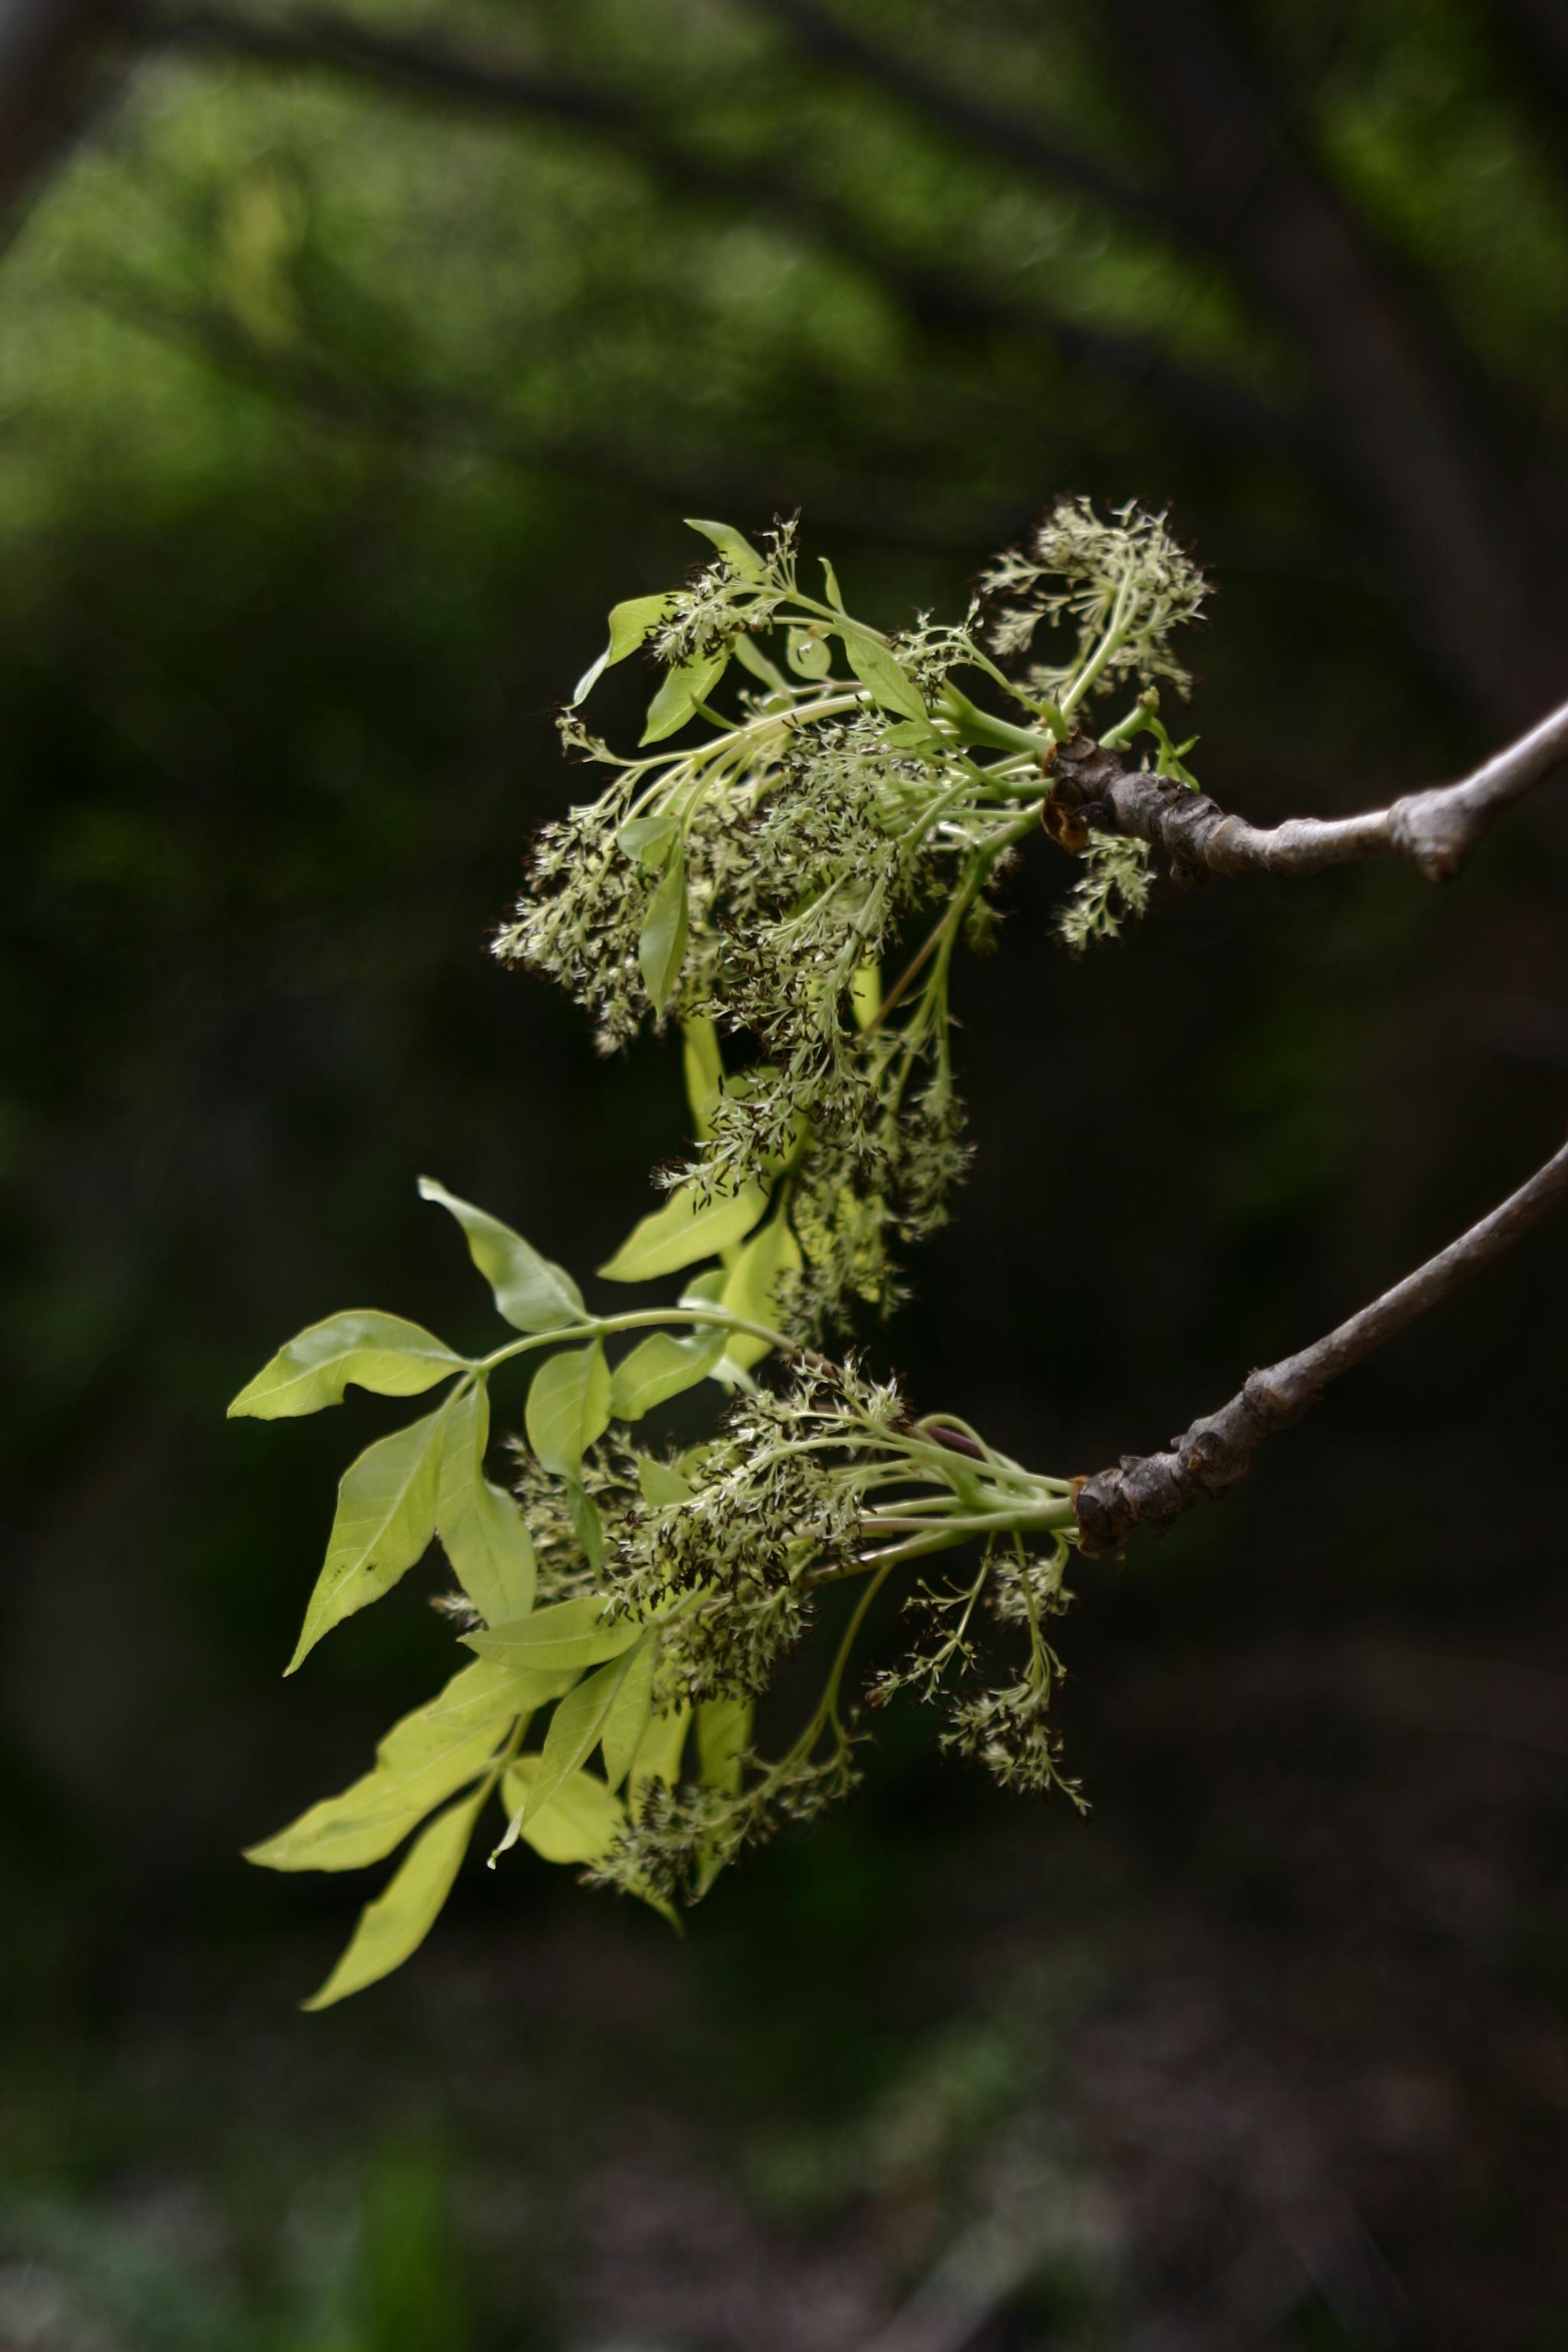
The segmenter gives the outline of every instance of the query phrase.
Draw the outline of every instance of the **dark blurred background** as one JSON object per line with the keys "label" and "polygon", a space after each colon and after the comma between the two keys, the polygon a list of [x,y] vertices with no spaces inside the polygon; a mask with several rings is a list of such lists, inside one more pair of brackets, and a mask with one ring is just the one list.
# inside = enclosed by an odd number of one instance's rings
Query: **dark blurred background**
{"label": "dark blurred background", "polygon": [[[1226,1506],[1078,1573],[1065,1723],[1095,1814],[997,1796],[894,1713],[852,1808],[725,1884],[687,1940],[532,1861],[467,1875],[431,1944],[396,1980],[321,2018],[293,2011],[346,1935],[363,1882],[251,1873],[236,1850],[348,1778],[448,1654],[417,1578],[279,1683],[345,1454],[385,1419],[364,1399],[315,1423],[225,1425],[224,1401],[287,1332],[343,1303],[378,1303],[467,1337],[486,1306],[448,1227],[414,1199],[426,1168],[588,1267],[648,1202],[642,1171],[681,1140],[671,1055],[597,1064],[573,1008],[485,956],[534,826],[573,794],[551,720],[618,597],[668,584],[694,556],[684,511],[756,527],[793,508],[870,618],[958,605],[976,568],[1063,488],[1165,505],[1222,584],[1196,655],[1203,779],[1253,817],[1348,810],[1456,771],[1568,689],[1568,11],[1559,0],[447,0],[301,5],[11,0],[0,30],[0,735],[5,746],[4,1223],[8,1518],[0,1685],[0,2346],[47,2352],[867,2352],[1568,2346],[1568,1956],[1563,1356],[1568,1232],[1549,1232],[1331,1396]],[[1016,877],[1003,954],[961,979],[976,1177],[877,1356],[1039,1466],[1072,1472],[1155,1443],[1428,1252],[1555,1147],[1568,1065],[1568,806],[1560,785],[1515,814],[1451,889],[1389,871],[1170,892],[1122,947],[1074,965],[1048,937],[1067,869],[1043,841]],[[611,722],[632,724],[637,680],[605,689]]]}

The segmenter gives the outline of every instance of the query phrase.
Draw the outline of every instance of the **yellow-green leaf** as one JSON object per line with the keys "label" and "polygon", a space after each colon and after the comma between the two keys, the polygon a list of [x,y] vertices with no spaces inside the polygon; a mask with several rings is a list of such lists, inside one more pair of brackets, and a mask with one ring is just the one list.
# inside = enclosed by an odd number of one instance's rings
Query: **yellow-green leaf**
{"label": "yellow-green leaf", "polygon": [[681,1022],[683,1077],[696,1136],[704,1140],[712,1133],[712,1115],[722,1094],[724,1075],[721,1053],[716,1025],[707,1015],[687,1015]]}
{"label": "yellow-green leaf", "polygon": [[451,1410],[444,1434],[438,1479],[437,1529],[462,1589],[489,1625],[525,1617],[532,1605],[537,1573],[533,1548],[521,1511],[511,1495],[483,1477],[483,1460],[489,1434],[489,1409],[487,1383],[481,1379]]}
{"label": "yellow-green leaf", "polygon": [[[782,1211],[752,1236],[730,1272],[720,1302],[740,1318],[776,1328],[779,1319],[778,1287],[783,1277],[801,1265],[800,1247]],[[769,1353],[768,1341],[742,1334],[731,1334],[726,1351],[729,1361],[745,1370]]]}
{"label": "yellow-green leaf", "polygon": [[692,715],[698,703],[705,700],[727,667],[727,653],[722,651],[715,655],[696,656],[668,670],[650,705],[640,742],[642,747],[663,740],[679,730]]}
{"label": "yellow-green leaf", "polygon": [[721,1327],[700,1328],[689,1336],[678,1337],[668,1332],[655,1332],[637,1346],[613,1369],[610,1401],[612,1417],[626,1421],[637,1420],[658,1404],[689,1389],[706,1377],[725,1352],[726,1334]]}
{"label": "yellow-green leaf", "polygon": [[420,1946],[445,1904],[469,1842],[485,1792],[483,1789],[447,1809],[424,1831],[381,1895],[364,1907],[350,1944],[323,1986],[301,2006],[308,2011],[321,2010],[382,1979],[400,1966]]}
{"label": "yellow-green leaf", "polygon": [[599,1597],[590,1594],[551,1604],[513,1623],[463,1636],[466,1644],[482,1657],[545,1673],[579,1670],[618,1655],[634,1643],[643,1629],[636,1621],[624,1617],[608,1618]]}
{"label": "yellow-green leaf", "polygon": [[410,1320],[372,1310],[349,1310],[310,1327],[288,1342],[228,1405],[229,1417],[279,1418],[303,1415],[342,1402],[346,1385],[352,1382],[375,1393],[399,1396],[421,1393],[462,1367],[462,1359],[432,1334]]}
{"label": "yellow-green leaf", "polygon": [[672,1790],[679,1786],[682,1760],[691,1721],[691,1709],[684,1704],[668,1714],[650,1717],[630,1766],[627,1780],[627,1798],[635,1809],[643,1790],[651,1782],[658,1780]]}
{"label": "yellow-green leaf", "polygon": [[609,1851],[626,1821],[625,1806],[602,1780],[585,1771],[577,1771],[560,1787],[546,1806],[535,1807],[530,1800],[541,1766],[541,1758],[531,1756],[521,1759],[506,1773],[502,1786],[503,1801],[511,1818],[522,1814],[520,1836],[548,1862],[564,1864],[593,1863]]}
{"label": "yellow-green leaf", "polygon": [[374,1769],[344,1790],[315,1804],[285,1829],[247,1850],[247,1860],[278,1871],[341,1871],[363,1867],[384,1858],[430,1811],[483,1771],[517,1719],[560,1694],[564,1678],[480,1661],[462,1669],[436,1698],[402,1718],[379,1742]]}
{"label": "yellow-green leaf", "polygon": [[848,662],[857,677],[868,688],[880,708],[897,716],[917,721],[926,721],[928,714],[919,691],[889,650],[869,635],[852,625],[839,628]]}
{"label": "yellow-green leaf", "polygon": [[601,675],[643,644],[663,620],[675,601],[673,592],[625,600],[615,606],[608,616],[609,640],[605,649],[578,681],[568,707],[576,708],[586,697]]}
{"label": "yellow-green leaf", "polygon": [[647,1654],[653,1640],[651,1629],[642,1628],[633,1647],[584,1677],[559,1700],[550,1722],[530,1803],[542,1809],[571,1775],[587,1761],[605,1733],[633,1672],[635,1662]]}
{"label": "yellow-green leaf", "polygon": [[761,555],[736,528],[722,522],[687,518],[687,526],[709,539],[740,578],[759,583],[766,578],[766,566]]}
{"label": "yellow-green leaf", "polygon": [[446,1207],[465,1231],[472,1260],[491,1286],[500,1313],[518,1328],[531,1334],[584,1320],[585,1310],[581,1293],[566,1270],[541,1256],[524,1239],[498,1219],[453,1194],[433,1178],[421,1177],[417,1186],[422,1198]]}
{"label": "yellow-green leaf", "polygon": [[343,1475],[323,1566],[310,1601],[299,1642],[286,1672],[293,1673],[325,1631],[385,1594],[421,1557],[435,1532],[438,1465],[449,1401],[431,1414],[367,1448]]}
{"label": "yellow-green leaf", "polygon": [[627,1773],[651,1715],[653,1677],[658,1645],[658,1633],[651,1626],[639,1643],[626,1654],[624,1676],[606,1714],[602,1737],[605,1780],[611,1789],[618,1789]]}
{"label": "yellow-green leaf", "polygon": [[764,1212],[767,1195],[758,1184],[748,1183],[736,1192],[711,1192],[706,1197],[689,1181],[672,1190],[660,1208],[642,1219],[608,1262],[597,1269],[603,1278],[621,1282],[642,1282],[676,1271],[715,1255],[748,1234]]}
{"label": "yellow-green leaf", "polygon": [[742,1755],[752,1738],[752,1704],[750,1698],[720,1697],[701,1701],[697,1709],[697,1733],[700,1769],[704,1785],[731,1795],[739,1791],[742,1777]]}
{"label": "yellow-green leaf", "polygon": [[639,936],[639,968],[656,1013],[666,1011],[676,991],[685,956],[688,935],[688,898],[684,852],[676,847],[668,853],[661,879],[652,899]]}
{"label": "yellow-green leaf", "polygon": [[587,1348],[563,1350],[551,1355],[533,1378],[525,1407],[525,1426],[530,1444],[542,1466],[557,1475],[575,1478],[580,1475],[584,1451],[604,1433],[610,1418],[610,1381],[603,1345],[596,1340]]}

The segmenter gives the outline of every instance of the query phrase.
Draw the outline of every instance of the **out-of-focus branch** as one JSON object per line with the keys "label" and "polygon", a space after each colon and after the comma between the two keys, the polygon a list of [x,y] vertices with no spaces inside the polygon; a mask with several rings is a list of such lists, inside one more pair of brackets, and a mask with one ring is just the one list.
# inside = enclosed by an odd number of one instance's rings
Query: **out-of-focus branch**
{"label": "out-of-focus branch", "polygon": [[1165,1527],[1205,1496],[1215,1497],[1244,1478],[1267,1438],[1299,1419],[1328,1385],[1449,1295],[1463,1280],[1495,1263],[1518,1239],[1568,1198],[1567,1143],[1528,1181],[1461,1236],[1379,1297],[1306,1349],[1249,1376],[1240,1391],[1217,1412],[1195,1422],[1164,1451],[1145,1456],[1123,1456],[1119,1465],[1083,1480],[1073,1501],[1084,1549],[1093,1553],[1119,1545],[1140,1526]]}
{"label": "out-of-focus branch", "polygon": [[904,48],[884,46],[813,0],[743,0],[753,12],[777,23],[804,52],[819,63],[896,100],[991,156],[1035,178],[1075,189],[1120,212],[1146,219],[1163,229],[1191,228],[1195,223],[1180,188],[1167,183],[1140,183],[1115,173],[1086,149],[1054,138],[1043,127],[963,89],[959,83],[927,68]]}
{"label": "out-of-focus branch", "polygon": [[376,81],[407,94],[547,121],[610,142],[686,194],[775,216],[879,283],[920,326],[934,333],[1000,336],[1149,393],[1207,439],[1281,453],[1321,455],[1323,436],[1310,416],[1270,406],[1237,383],[1176,361],[1151,339],[1070,323],[979,283],[972,275],[931,267],[895,249],[856,217],[765,157],[732,163],[673,138],[651,112],[613,89],[424,38],[388,34],[327,11],[308,10],[262,21],[237,9],[145,5],[145,0],[126,0],[139,37],[192,50],[236,56],[272,69],[301,68]]}
{"label": "out-of-focus branch", "polygon": [[1047,824],[1058,835],[1068,824],[1134,836],[1164,849],[1181,883],[1260,871],[1297,877],[1386,854],[1405,857],[1429,880],[1449,879],[1459,872],[1496,818],[1568,760],[1568,706],[1566,701],[1466,778],[1405,795],[1385,808],[1336,819],[1296,818],[1261,829],[1170,778],[1129,770],[1118,756],[1080,733],[1057,751]]}
{"label": "out-of-focus branch", "polygon": [[121,77],[102,37],[121,21],[116,0],[7,0],[0,9],[0,247],[7,242],[26,211],[27,198],[44,175],[71,146],[118,87]]}

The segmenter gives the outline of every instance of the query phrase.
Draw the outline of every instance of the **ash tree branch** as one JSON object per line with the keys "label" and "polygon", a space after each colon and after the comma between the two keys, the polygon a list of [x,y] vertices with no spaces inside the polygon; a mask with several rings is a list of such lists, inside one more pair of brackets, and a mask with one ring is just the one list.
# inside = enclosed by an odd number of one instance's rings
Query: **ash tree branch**
{"label": "ash tree branch", "polygon": [[1091,1555],[1119,1545],[1140,1526],[1166,1527],[1202,1497],[1217,1497],[1246,1476],[1266,1439],[1300,1418],[1328,1385],[1448,1296],[1465,1279],[1495,1263],[1515,1242],[1568,1198],[1568,1147],[1566,1142],[1533,1176],[1486,1216],[1399,1283],[1311,1345],[1249,1376],[1239,1391],[1216,1412],[1195,1422],[1164,1451],[1145,1456],[1123,1456],[1119,1465],[1085,1479],[1075,1491],[1074,1505],[1083,1549]]}
{"label": "ash tree branch", "polygon": [[1172,779],[1128,769],[1118,756],[1082,733],[1059,748],[1047,821],[1058,837],[1068,829],[1079,839],[1085,825],[1141,839],[1167,851],[1175,880],[1185,883],[1258,871],[1298,877],[1384,855],[1402,856],[1429,880],[1446,880],[1459,873],[1493,822],[1568,758],[1568,701],[1468,775],[1454,782],[1405,794],[1387,807],[1342,818],[1292,818],[1272,828],[1259,828]]}

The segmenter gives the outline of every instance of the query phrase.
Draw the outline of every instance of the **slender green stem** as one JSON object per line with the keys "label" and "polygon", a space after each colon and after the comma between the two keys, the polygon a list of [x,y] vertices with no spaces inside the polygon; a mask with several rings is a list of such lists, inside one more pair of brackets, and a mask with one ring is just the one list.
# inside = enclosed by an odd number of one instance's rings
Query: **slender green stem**
{"label": "slender green stem", "polygon": [[486,1373],[515,1357],[547,1347],[611,1336],[619,1332],[674,1323],[722,1328],[743,1336],[761,1339],[781,1352],[810,1362],[824,1370],[833,1369],[826,1358],[764,1325],[736,1315],[722,1307],[680,1306],[637,1310],[609,1317],[587,1318],[522,1337],[468,1364],[469,1371]]}

